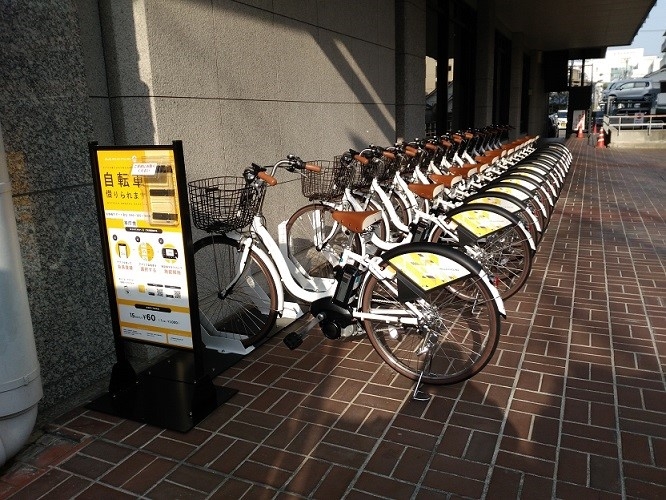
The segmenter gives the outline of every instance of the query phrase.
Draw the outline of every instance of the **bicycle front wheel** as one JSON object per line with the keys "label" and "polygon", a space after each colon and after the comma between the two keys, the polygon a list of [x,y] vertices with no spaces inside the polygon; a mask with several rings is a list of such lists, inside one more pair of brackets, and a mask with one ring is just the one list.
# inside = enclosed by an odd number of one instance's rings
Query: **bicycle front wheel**
{"label": "bicycle front wheel", "polygon": [[197,241],[194,245],[194,256],[199,309],[220,333],[240,340],[245,347],[256,344],[268,334],[276,322],[278,301],[276,285],[265,263],[250,249],[245,263],[242,262],[243,252],[238,242],[223,235],[211,235]]}
{"label": "bicycle front wheel", "polygon": [[375,275],[370,276],[361,293],[361,310],[364,314],[363,324],[373,346],[386,363],[399,373],[411,379],[431,384],[453,384],[467,379],[480,371],[490,360],[496,348],[500,331],[500,311],[493,297],[496,292],[481,277],[482,270],[476,262],[456,249],[430,243],[413,243],[400,246],[382,255],[385,279],[378,279]]}

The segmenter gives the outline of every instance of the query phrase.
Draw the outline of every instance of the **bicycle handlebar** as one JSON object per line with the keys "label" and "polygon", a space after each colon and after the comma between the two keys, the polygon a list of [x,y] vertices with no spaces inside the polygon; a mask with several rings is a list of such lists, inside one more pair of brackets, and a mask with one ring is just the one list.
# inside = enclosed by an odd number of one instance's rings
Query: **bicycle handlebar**
{"label": "bicycle handlebar", "polygon": [[396,159],[396,154],[387,148],[383,148],[372,144],[367,147],[368,148],[363,149],[360,153],[352,149],[349,150],[349,152],[355,160],[359,161],[363,165],[367,165],[371,159],[379,158],[382,157],[386,159],[392,160]]}
{"label": "bicycle handlebar", "polygon": [[367,165],[370,161],[370,160],[363,156],[359,153],[353,155],[353,159],[357,161],[363,165]]}
{"label": "bicycle handlebar", "polygon": [[270,186],[274,186],[278,183],[277,179],[264,171],[261,171],[257,173],[257,177],[263,181],[267,183],[266,184]]}
{"label": "bicycle handlebar", "polygon": [[[279,183],[275,177],[276,170],[281,167],[291,172],[298,170],[308,170],[314,172],[318,172],[322,169],[319,166],[305,163],[302,159],[290,153],[287,157],[271,165],[265,167],[252,163],[250,167],[245,170],[243,174],[248,184],[253,182],[257,178],[263,181],[269,186],[274,186]],[[270,168],[270,173],[266,172]]]}

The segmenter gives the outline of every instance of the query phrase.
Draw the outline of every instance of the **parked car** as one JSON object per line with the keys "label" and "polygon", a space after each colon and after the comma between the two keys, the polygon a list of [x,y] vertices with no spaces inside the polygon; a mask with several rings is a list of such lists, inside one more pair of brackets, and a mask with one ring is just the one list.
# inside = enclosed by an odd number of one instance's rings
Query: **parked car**
{"label": "parked car", "polygon": [[631,81],[631,79],[620,79],[622,80],[617,80],[610,83],[607,88],[603,89],[601,95],[601,100],[602,102],[606,102],[608,98],[609,93],[612,91],[620,85],[625,83]]}
{"label": "parked car", "polygon": [[565,110],[558,110],[557,113],[557,121],[558,129],[562,130],[567,128],[568,116],[568,110],[564,109]]}
{"label": "parked car", "polygon": [[653,82],[648,79],[632,79],[622,82],[618,82],[618,84],[608,91],[608,98],[612,98],[618,101],[636,101],[651,102],[661,90],[658,82]]}

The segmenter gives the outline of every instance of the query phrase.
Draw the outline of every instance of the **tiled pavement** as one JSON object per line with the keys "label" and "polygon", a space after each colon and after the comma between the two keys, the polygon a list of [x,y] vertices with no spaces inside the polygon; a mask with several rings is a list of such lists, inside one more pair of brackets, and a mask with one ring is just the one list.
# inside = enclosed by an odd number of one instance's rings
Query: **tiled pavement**
{"label": "tiled pavement", "polygon": [[382,364],[367,342],[331,342],[312,334],[298,351],[288,351],[277,337],[219,377],[216,381],[240,392],[186,435],[78,408],[48,424],[44,435],[0,475],[0,498],[24,499],[49,498],[370,498],[666,498],[666,395],[664,369],[666,362],[666,206],[666,150],[596,150],[583,140],[568,140],[575,160],[525,289],[509,301],[500,345],[490,365],[472,380],[458,386],[429,388],[433,398],[427,404],[410,400],[411,384]]}

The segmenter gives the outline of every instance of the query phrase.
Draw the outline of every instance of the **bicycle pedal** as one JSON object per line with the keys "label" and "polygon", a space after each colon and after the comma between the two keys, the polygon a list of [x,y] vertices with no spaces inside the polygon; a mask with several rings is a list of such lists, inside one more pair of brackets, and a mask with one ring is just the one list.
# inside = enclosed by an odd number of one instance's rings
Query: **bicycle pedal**
{"label": "bicycle pedal", "polygon": [[283,340],[284,344],[291,350],[298,348],[303,342],[302,338],[297,332],[293,332],[285,336]]}

